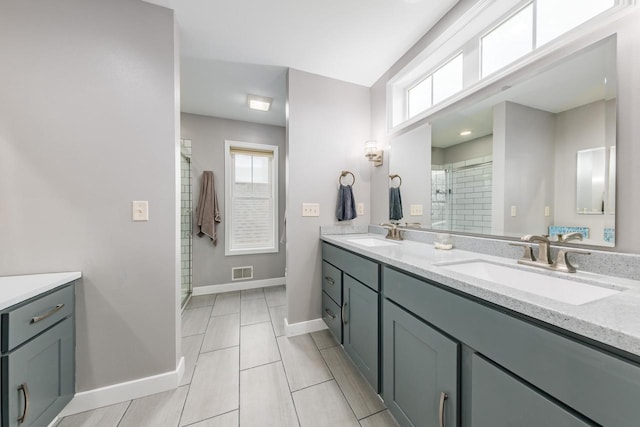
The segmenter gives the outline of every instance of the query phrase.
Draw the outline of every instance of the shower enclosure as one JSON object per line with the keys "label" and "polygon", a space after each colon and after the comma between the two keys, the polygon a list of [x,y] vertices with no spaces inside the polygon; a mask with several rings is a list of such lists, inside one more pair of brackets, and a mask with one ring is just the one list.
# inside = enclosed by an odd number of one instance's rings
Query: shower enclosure
{"label": "shower enclosure", "polygon": [[190,296],[192,291],[192,238],[193,228],[192,223],[193,219],[192,184],[191,149],[191,140],[181,139],[181,173],[180,177],[181,187],[181,229],[180,234],[181,240],[180,244],[181,248],[181,305],[183,308]]}

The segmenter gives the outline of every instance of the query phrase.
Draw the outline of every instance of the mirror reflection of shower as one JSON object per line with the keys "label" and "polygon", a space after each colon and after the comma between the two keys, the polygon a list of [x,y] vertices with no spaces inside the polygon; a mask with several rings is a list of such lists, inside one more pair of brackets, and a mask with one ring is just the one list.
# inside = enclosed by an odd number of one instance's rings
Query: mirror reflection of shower
{"label": "mirror reflection of shower", "polygon": [[192,290],[192,248],[193,212],[192,179],[191,152],[191,140],[187,139],[181,139],[180,151],[181,151],[180,162],[181,166],[180,171],[181,204],[180,209],[181,229],[180,233],[181,259],[181,305],[184,307],[190,297]]}

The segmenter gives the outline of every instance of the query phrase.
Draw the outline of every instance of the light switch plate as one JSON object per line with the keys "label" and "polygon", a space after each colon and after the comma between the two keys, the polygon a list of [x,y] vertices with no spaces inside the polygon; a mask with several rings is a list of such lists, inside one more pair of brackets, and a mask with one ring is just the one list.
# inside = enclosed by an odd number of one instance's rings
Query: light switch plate
{"label": "light switch plate", "polygon": [[516,217],[517,209],[515,205],[513,206],[511,206],[511,217]]}
{"label": "light switch plate", "polygon": [[302,216],[305,217],[319,217],[319,204],[317,203],[303,203],[302,206]]}
{"label": "light switch plate", "polygon": [[550,208],[549,206],[545,206],[544,212],[544,216],[547,217],[551,216],[550,215]]}
{"label": "light switch plate", "polygon": [[358,216],[359,215],[364,215],[365,212],[364,207],[364,203],[357,203],[357,208],[356,208]]}
{"label": "light switch plate", "polygon": [[413,216],[419,216],[423,215],[423,205],[419,204],[415,205],[410,205],[410,215]]}
{"label": "light switch plate", "polygon": [[132,201],[132,217],[133,221],[148,221],[149,219],[148,205],[148,201]]}

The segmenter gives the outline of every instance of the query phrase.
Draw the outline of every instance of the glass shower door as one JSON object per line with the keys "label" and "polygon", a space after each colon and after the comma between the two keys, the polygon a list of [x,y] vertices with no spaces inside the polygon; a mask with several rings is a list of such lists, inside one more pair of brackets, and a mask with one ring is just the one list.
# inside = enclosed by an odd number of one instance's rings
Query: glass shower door
{"label": "glass shower door", "polygon": [[183,308],[190,296],[192,291],[192,242],[193,228],[192,223],[193,219],[192,184],[191,151],[191,140],[181,139],[181,229],[180,233],[181,237],[181,305]]}

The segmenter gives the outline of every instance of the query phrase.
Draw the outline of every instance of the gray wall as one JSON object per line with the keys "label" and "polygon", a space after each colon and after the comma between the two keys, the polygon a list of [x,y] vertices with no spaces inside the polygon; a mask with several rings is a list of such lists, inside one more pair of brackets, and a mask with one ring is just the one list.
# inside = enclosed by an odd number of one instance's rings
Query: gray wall
{"label": "gray wall", "polygon": [[445,164],[452,163],[484,157],[492,154],[493,146],[493,135],[486,135],[469,141],[445,148],[443,151],[443,163],[436,163],[432,161],[432,164]]}
{"label": "gray wall", "polygon": [[[0,6],[0,50],[3,64],[0,81],[0,266],[0,275],[10,275],[75,270],[83,271],[83,278],[77,290],[77,392],[175,370],[180,320],[178,315],[176,185],[177,168],[176,109],[173,12],[137,0],[87,1],[80,0],[42,1],[3,0]],[[131,222],[132,200],[149,200],[149,222]]]}
{"label": "gray wall", "polygon": [[[354,198],[365,205],[365,214],[351,221],[345,221],[340,225],[369,224],[370,171],[374,168],[364,157],[364,142],[370,138],[370,92],[368,88],[295,70],[289,70],[288,81],[288,94],[289,112],[287,134],[287,276],[288,320],[290,324],[321,318],[321,260],[319,234],[319,225],[338,224],[335,215],[339,174],[343,170],[349,170],[355,175]],[[303,202],[320,203],[320,217],[301,217]]]}
{"label": "gray wall", "polygon": [[193,237],[193,287],[231,283],[231,268],[241,266],[254,266],[254,280],[284,277],[285,263],[285,254],[284,245],[280,244],[278,253],[251,255],[225,256],[225,182],[224,159],[225,140],[268,144],[279,146],[279,234],[283,229],[283,221],[285,202],[285,128],[281,127],[182,113],[181,118],[182,138],[192,139],[192,165],[194,210],[197,205],[200,188],[200,180],[203,171],[210,170],[214,172],[216,189],[222,221],[217,227],[218,242],[215,248],[208,237]]}
{"label": "gray wall", "polygon": [[[582,39],[563,48],[539,63],[549,63],[574,52],[588,44],[602,39],[617,32],[617,69],[618,81],[617,140],[617,190],[616,227],[618,232],[616,237],[616,251],[640,253],[640,222],[636,220],[640,207],[640,199],[637,195],[636,183],[640,181],[640,145],[636,144],[640,137],[640,106],[640,42],[640,10],[635,10],[607,26],[593,31]],[[477,2],[476,0],[462,0],[378,80],[372,88],[372,138],[385,141],[394,135],[386,135],[386,85],[389,79],[406,65],[421,51],[467,10]],[[372,222],[377,222],[387,215],[387,171],[377,170],[372,175]],[[420,126],[420,121],[414,126]]]}

